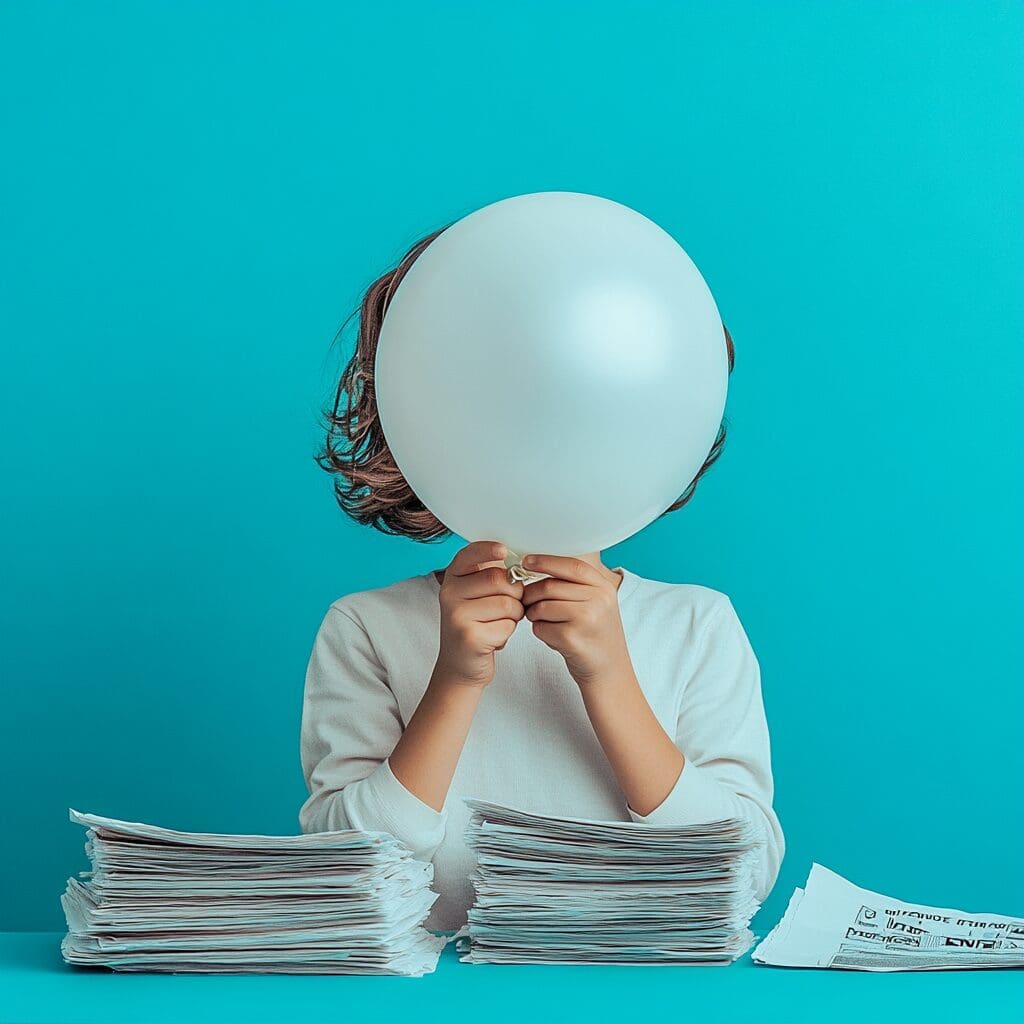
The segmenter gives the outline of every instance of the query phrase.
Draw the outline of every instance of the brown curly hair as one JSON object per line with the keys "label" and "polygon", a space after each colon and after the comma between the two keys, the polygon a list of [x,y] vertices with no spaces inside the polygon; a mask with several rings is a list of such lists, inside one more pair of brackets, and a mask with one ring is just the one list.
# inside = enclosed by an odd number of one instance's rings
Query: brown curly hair
{"label": "brown curly hair", "polygon": [[[354,316],[360,317],[355,348],[340,377],[331,409],[324,410],[325,442],[314,458],[319,466],[334,477],[333,487],[338,505],[351,519],[387,534],[403,536],[421,542],[446,539],[452,532],[423,505],[400,471],[386,443],[377,410],[374,381],[375,356],[380,332],[392,295],[415,260],[450,224],[418,240],[394,267],[375,280],[366,291],[358,308],[348,316],[336,335],[336,341]],[[698,482],[718,459],[724,447],[727,425],[724,418],[711,450],[692,482],[662,516],[679,509],[691,499]],[[727,327],[724,331],[730,375],[734,365],[734,345]]]}

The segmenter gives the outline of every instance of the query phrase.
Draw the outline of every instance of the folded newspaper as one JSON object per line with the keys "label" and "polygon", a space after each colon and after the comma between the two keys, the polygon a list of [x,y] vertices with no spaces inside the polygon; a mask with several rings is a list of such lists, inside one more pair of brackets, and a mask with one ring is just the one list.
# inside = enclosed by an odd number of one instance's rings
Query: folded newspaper
{"label": "folded newspaper", "polygon": [[414,860],[409,851],[389,834],[347,831],[294,836],[224,835],[175,831],[150,825],[115,820],[70,810],[71,820],[88,828],[86,850],[93,868],[69,880],[61,901],[69,928],[61,949],[66,962],[129,971],[227,973],[388,974],[419,976],[434,969],[444,942],[421,927],[437,895],[430,889],[432,866]]}
{"label": "folded newspaper", "polygon": [[755,963],[777,966],[857,969],[871,971],[890,971],[1009,967],[1024,966],[1024,919],[931,907],[899,901],[858,887],[815,862],[804,888],[796,888],[783,918],[752,952]]}
{"label": "folded newspaper", "polygon": [[760,841],[749,824],[733,818],[687,828],[565,818],[528,813],[480,800],[467,799],[471,814],[465,838],[478,857],[472,880],[476,895],[459,945],[463,961],[473,963],[641,963],[650,964],[729,963],[744,953],[754,939],[747,925],[758,907],[753,886],[753,859]]}

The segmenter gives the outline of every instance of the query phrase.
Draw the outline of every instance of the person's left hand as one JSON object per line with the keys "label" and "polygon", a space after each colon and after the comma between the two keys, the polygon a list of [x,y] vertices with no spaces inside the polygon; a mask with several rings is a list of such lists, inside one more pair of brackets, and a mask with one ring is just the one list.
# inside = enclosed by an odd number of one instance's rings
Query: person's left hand
{"label": "person's left hand", "polygon": [[605,676],[611,678],[631,666],[619,610],[617,591],[622,577],[603,567],[599,568],[579,558],[532,553],[522,559],[523,568],[531,571],[546,574],[548,578],[528,583],[521,599],[526,610],[525,617],[531,621],[533,634],[564,658],[569,671],[578,685],[583,686]]}

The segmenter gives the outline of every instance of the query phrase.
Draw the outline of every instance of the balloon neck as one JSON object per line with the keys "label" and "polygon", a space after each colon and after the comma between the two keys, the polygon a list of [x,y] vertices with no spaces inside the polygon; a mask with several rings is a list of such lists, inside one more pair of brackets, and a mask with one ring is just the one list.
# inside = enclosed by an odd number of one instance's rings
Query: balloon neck
{"label": "balloon neck", "polygon": [[523,567],[521,561],[521,556],[510,550],[509,550],[505,560],[505,565],[508,570],[509,581],[514,583],[519,582],[526,583],[543,578],[543,574],[536,573],[532,573]]}

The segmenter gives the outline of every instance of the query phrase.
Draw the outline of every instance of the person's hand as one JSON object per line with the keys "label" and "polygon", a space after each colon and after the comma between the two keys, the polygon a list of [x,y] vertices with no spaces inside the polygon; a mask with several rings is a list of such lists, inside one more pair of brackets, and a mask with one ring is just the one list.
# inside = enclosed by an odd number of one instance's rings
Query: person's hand
{"label": "person's hand", "polygon": [[582,687],[600,677],[613,678],[632,668],[619,612],[617,589],[621,582],[619,575],[603,567],[599,568],[579,558],[532,553],[522,559],[523,568],[545,574],[547,578],[527,584],[522,600],[534,634],[548,646],[562,655],[570,674]]}
{"label": "person's hand", "polygon": [[490,682],[495,672],[495,653],[504,647],[524,613],[522,601],[524,587],[522,583],[510,582],[504,560],[508,552],[504,544],[488,541],[475,541],[458,551],[446,570],[439,594],[440,608],[440,649],[435,670],[460,683],[483,686]]}

